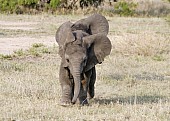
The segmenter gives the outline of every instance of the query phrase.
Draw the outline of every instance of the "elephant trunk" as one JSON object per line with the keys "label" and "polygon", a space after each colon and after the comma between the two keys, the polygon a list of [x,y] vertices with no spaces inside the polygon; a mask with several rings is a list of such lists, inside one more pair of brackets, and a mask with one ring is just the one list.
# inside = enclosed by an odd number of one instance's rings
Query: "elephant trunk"
{"label": "elephant trunk", "polygon": [[73,73],[74,83],[74,95],[72,101],[73,104],[77,102],[76,101],[79,95],[80,91],[81,81],[81,76],[80,78],[81,74],[80,67],[78,64],[74,64],[73,67],[73,71],[72,75]]}

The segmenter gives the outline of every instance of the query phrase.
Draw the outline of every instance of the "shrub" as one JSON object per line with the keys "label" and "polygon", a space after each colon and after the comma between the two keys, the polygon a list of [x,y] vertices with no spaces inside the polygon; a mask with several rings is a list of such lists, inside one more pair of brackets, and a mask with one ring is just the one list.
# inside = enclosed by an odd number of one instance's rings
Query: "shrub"
{"label": "shrub", "polygon": [[4,12],[8,11],[8,13],[13,13],[14,11],[17,7],[17,2],[19,1],[15,0],[0,0],[0,11]]}
{"label": "shrub", "polygon": [[80,0],[80,4],[79,2],[81,8],[92,6],[94,7],[98,7],[103,1],[104,0]]}
{"label": "shrub", "polygon": [[7,13],[15,13],[19,14],[28,13],[38,13],[39,11],[41,12],[42,10],[51,9],[56,10],[56,9],[60,2],[60,0],[51,0],[49,4],[46,3],[42,4],[43,3],[39,1],[41,0],[0,0],[0,12]]}
{"label": "shrub", "polygon": [[57,7],[58,5],[59,7],[60,1],[61,0],[51,0],[50,2],[50,6],[52,9],[56,9]]}
{"label": "shrub", "polygon": [[38,5],[38,1],[40,0],[0,0],[0,11],[7,13],[24,13],[25,11],[24,10],[26,9],[21,9],[23,5],[24,8],[34,8]]}
{"label": "shrub", "polygon": [[114,8],[116,13],[119,14],[121,15],[119,16],[133,16],[135,12],[135,10],[137,6],[138,5],[133,2],[127,2],[123,0],[124,1],[121,1],[115,4]]}
{"label": "shrub", "polygon": [[18,0],[18,4],[21,5],[26,6],[33,7],[37,4],[39,0]]}

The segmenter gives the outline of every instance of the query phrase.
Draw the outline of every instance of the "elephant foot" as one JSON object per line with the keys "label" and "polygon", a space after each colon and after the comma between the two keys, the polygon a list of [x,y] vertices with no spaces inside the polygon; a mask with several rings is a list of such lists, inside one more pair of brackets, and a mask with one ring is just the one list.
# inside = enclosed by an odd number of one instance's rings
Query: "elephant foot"
{"label": "elephant foot", "polygon": [[64,107],[68,107],[68,106],[72,105],[71,101],[63,100],[65,101],[61,100],[59,105]]}
{"label": "elephant foot", "polygon": [[81,105],[84,106],[88,106],[89,104],[87,98],[81,102]]}
{"label": "elephant foot", "polygon": [[88,103],[88,99],[86,98],[81,98],[83,99],[79,98],[76,103],[77,104],[79,104],[83,106],[86,105],[88,106],[89,104]]}
{"label": "elephant foot", "polygon": [[89,92],[87,95],[88,99],[92,99],[94,96],[94,92]]}
{"label": "elephant foot", "polygon": [[60,105],[60,106],[67,107],[71,105],[71,102],[70,104],[68,103],[61,102]]}

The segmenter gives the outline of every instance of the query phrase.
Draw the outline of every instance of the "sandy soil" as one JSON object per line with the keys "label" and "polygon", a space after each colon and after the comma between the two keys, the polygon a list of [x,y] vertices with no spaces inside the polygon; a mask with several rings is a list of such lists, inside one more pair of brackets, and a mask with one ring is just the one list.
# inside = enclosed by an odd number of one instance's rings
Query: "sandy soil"
{"label": "sandy soil", "polygon": [[44,45],[51,46],[54,44],[55,44],[55,38],[53,37],[43,37],[45,38],[41,37],[40,39],[36,38],[26,37],[18,37],[16,38],[0,38],[0,54],[12,54],[15,50],[22,49],[27,49],[34,43],[43,43]]}
{"label": "sandy soil", "polygon": [[53,36],[44,35],[38,36],[38,34],[35,38],[31,36],[27,36],[27,34],[26,33],[24,37],[23,35],[19,36],[13,35],[12,37],[7,35],[8,36],[5,36],[7,31],[9,35],[10,30],[12,35],[16,31],[26,32],[33,31],[38,31],[38,24],[40,24],[42,23],[34,22],[16,21],[4,20],[3,22],[1,19],[0,24],[0,54],[12,54],[15,50],[22,49],[27,49],[34,43],[43,43],[44,45],[51,46],[55,44],[55,37]]}

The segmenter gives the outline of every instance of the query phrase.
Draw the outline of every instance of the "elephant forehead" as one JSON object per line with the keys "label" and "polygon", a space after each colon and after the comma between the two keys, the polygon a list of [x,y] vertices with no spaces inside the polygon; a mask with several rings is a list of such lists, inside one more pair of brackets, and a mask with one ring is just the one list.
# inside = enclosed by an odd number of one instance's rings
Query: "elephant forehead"
{"label": "elephant forehead", "polygon": [[73,24],[72,29],[72,30],[76,31],[74,30],[87,30],[89,28],[89,24],[87,20],[86,19],[82,19]]}
{"label": "elephant forehead", "polygon": [[84,49],[82,46],[78,45],[68,45],[66,49],[66,54],[70,55],[73,54],[81,54],[86,53],[85,47]]}

